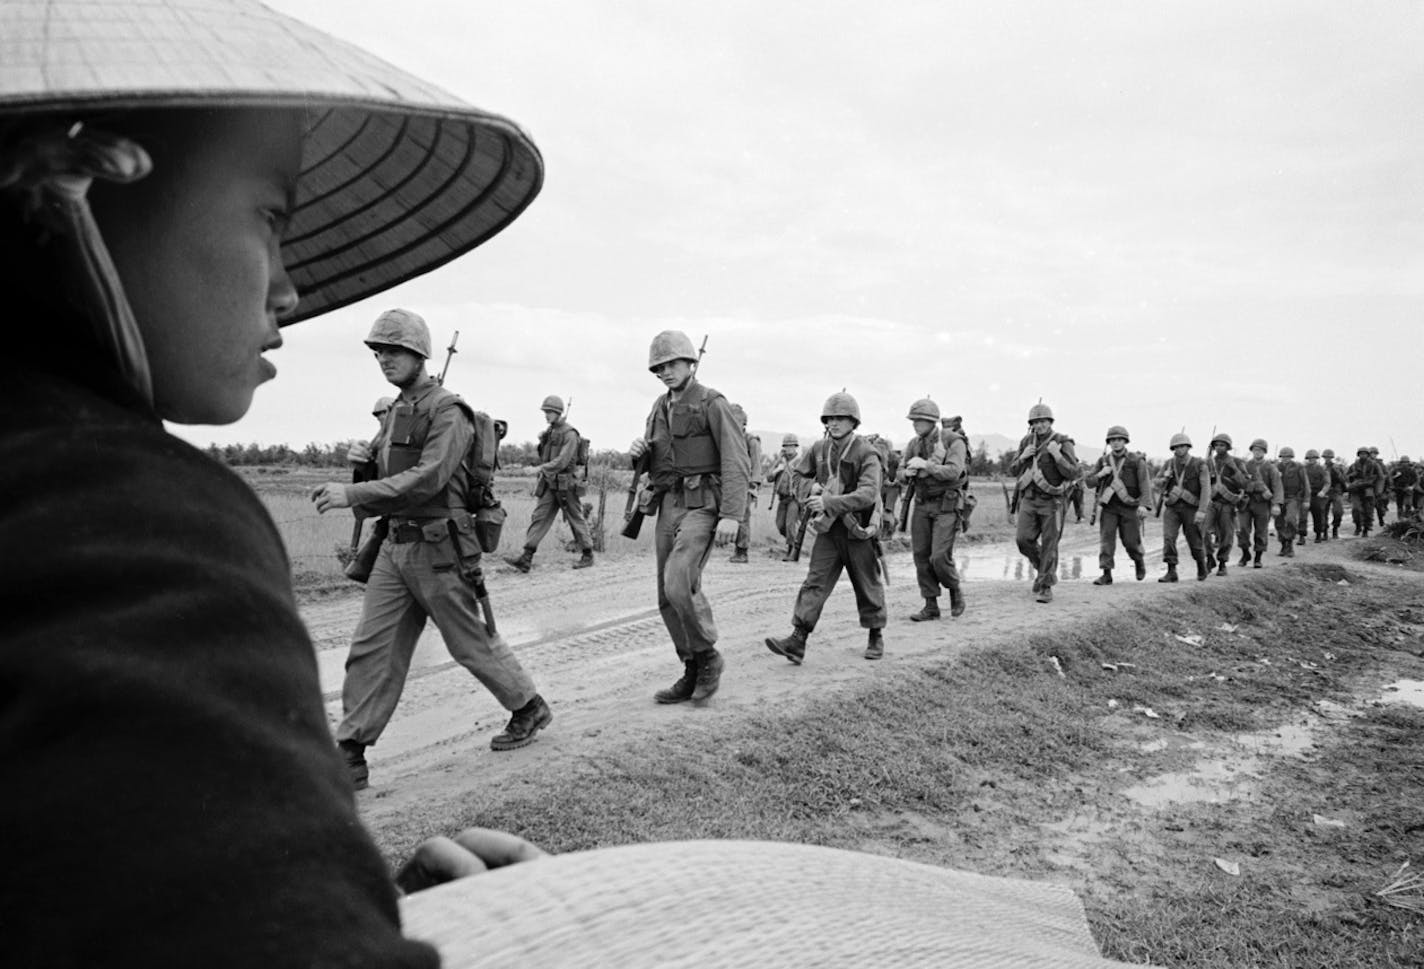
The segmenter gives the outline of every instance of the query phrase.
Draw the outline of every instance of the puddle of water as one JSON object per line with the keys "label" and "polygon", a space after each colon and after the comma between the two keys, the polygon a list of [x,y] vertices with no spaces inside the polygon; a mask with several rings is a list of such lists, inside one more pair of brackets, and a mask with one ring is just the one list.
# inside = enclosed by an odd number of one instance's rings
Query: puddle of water
{"label": "puddle of water", "polygon": [[1416,680],[1400,680],[1385,687],[1380,701],[1387,703],[1401,703],[1424,709],[1424,681]]}
{"label": "puddle of water", "polygon": [[1160,808],[1172,804],[1197,803],[1218,803],[1255,796],[1257,782],[1269,757],[1299,756],[1313,746],[1316,728],[1306,725],[1285,725],[1263,733],[1240,735],[1235,738],[1235,749],[1190,770],[1157,775],[1125,790],[1124,796],[1146,807]]}
{"label": "puddle of water", "polygon": [[[969,554],[955,556],[956,567],[962,579],[1031,581],[1035,576],[1026,559],[1015,549],[1011,552],[1000,553],[987,547]],[[1074,556],[1060,559],[1058,573],[1059,581],[1075,581],[1083,578],[1084,556]],[[1091,576],[1096,577],[1096,556],[1093,556]]]}

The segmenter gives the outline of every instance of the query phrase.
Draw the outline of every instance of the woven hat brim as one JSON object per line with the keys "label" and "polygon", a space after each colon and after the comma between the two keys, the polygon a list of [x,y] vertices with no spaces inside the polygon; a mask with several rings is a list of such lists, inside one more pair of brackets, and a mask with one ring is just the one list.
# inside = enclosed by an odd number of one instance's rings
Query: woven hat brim
{"label": "woven hat brim", "polygon": [[6,0],[0,7],[0,113],[82,114],[126,109],[176,107],[270,107],[303,110],[309,118],[297,204],[283,246],[284,260],[302,299],[297,312],[282,323],[293,323],[370,296],[433,269],[482,244],[514,220],[536,197],[543,182],[543,161],[531,139],[512,121],[480,110],[352,46],[250,0]]}
{"label": "woven hat brim", "polygon": [[1102,959],[1092,939],[1079,901],[1068,888],[1020,880],[989,877],[868,854],[812,846],[761,842],[703,841],[624,846],[550,857],[468,878],[412,895],[401,901],[405,934],[435,944],[447,969],[474,967],[651,969],[657,967],[817,966],[832,967],[894,966],[898,969],[1019,969],[1025,967],[1104,969],[1125,965]]}

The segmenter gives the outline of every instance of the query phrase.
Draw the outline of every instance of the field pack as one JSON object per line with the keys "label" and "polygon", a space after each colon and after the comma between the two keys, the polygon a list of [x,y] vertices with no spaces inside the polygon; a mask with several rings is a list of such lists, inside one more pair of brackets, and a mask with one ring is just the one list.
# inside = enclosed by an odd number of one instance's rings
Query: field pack
{"label": "field pack", "polygon": [[498,548],[506,513],[493,491],[493,479],[499,464],[499,446],[507,431],[507,422],[493,419],[483,411],[468,410],[474,429],[472,443],[464,461],[470,481],[470,492],[466,497],[468,506],[475,517],[476,536],[482,550],[487,553],[494,553]]}

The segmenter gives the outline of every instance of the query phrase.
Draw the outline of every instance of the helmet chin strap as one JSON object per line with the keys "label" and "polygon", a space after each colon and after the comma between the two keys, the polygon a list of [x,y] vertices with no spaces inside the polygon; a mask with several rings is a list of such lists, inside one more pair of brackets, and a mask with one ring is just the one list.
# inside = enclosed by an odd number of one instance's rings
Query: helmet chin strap
{"label": "helmet chin strap", "polygon": [[111,353],[121,378],[152,408],[154,401],[151,373],[142,335],[87,200],[87,193],[96,178],[119,183],[130,183],[146,176],[152,169],[152,161],[142,147],[130,140],[89,129],[78,121],[67,128],[55,127],[0,147],[0,190],[22,195],[25,215],[48,231],[63,249],[100,343]]}

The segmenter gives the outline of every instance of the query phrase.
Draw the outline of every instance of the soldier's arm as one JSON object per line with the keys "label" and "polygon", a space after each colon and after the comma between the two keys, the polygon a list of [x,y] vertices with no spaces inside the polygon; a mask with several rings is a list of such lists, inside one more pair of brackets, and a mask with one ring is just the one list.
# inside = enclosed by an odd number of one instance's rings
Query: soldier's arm
{"label": "soldier's arm", "polygon": [[747,505],[750,475],[750,461],[744,433],[725,398],[717,397],[708,402],[707,413],[710,432],[717,444],[720,457],[722,497],[719,518],[741,521]]}
{"label": "soldier's arm", "polygon": [[763,480],[763,459],[760,438],[752,435],[748,440],[750,484],[753,489],[759,488]]}
{"label": "soldier's arm", "polygon": [[1059,442],[1055,461],[1060,471],[1065,475],[1071,477],[1078,477],[1079,463],[1074,449],[1073,440],[1065,439]]}
{"label": "soldier's arm", "polygon": [[1198,510],[1204,513],[1211,496],[1211,485],[1210,472],[1206,462],[1200,462],[1198,479],[1199,481],[1199,501]]}
{"label": "soldier's arm", "polygon": [[407,507],[423,504],[433,500],[445,489],[470,447],[473,437],[473,425],[460,406],[451,401],[441,406],[433,416],[432,424],[417,464],[403,472],[373,481],[349,485],[347,492],[351,506],[369,515],[395,514]]}
{"label": "soldier's arm", "polygon": [[567,428],[564,434],[564,441],[559,451],[548,461],[538,467],[539,473],[549,478],[570,470],[575,460],[579,443],[579,436],[577,431],[572,428]]}
{"label": "soldier's arm", "polygon": [[[881,465],[878,457],[872,454],[861,463],[855,490],[834,496],[828,495],[824,497],[824,511],[833,517],[848,512],[856,512],[874,507],[879,496],[882,479]],[[832,473],[838,473],[835,468]]]}
{"label": "soldier's arm", "polygon": [[1139,453],[1136,459],[1138,463],[1138,474],[1142,495],[1139,499],[1139,506],[1145,508],[1155,507],[1156,497],[1156,491],[1144,453]]}
{"label": "soldier's arm", "polygon": [[1037,454],[1024,457],[1024,450],[1032,442],[1032,434],[1024,437],[1019,443],[1017,452],[1010,466],[1010,473],[1016,476],[1020,475],[1031,463]]}
{"label": "soldier's arm", "polygon": [[933,480],[950,482],[957,481],[963,476],[968,460],[967,450],[963,441],[955,436],[947,448],[943,458],[939,463],[932,462],[923,469],[921,473]]}
{"label": "soldier's arm", "polygon": [[1282,505],[1284,502],[1284,493],[1282,479],[1280,472],[1274,465],[1263,465],[1263,474],[1269,468],[1270,487],[1272,496],[1271,500],[1274,505]]}

